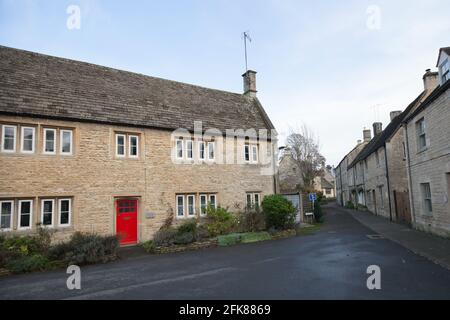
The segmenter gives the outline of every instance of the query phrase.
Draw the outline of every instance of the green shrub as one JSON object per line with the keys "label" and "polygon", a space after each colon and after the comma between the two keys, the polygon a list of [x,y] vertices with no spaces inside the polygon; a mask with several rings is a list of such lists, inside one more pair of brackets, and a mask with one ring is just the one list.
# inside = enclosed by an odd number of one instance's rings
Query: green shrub
{"label": "green shrub", "polygon": [[314,217],[316,222],[319,223],[323,223],[324,221],[324,216],[322,208],[320,203],[319,202],[315,204],[314,209]]}
{"label": "green shrub", "polygon": [[252,209],[239,214],[238,218],[239,232],[256,232],[265,230],[266,226],[266,223],[264,215],[259,209]]}
{"label": "green shrub", "polygon": [[355,209],[355,208],[354,204],[350,201],[348,201],[346,205],[346,208],[351,209]]}
{"label": "green shrub", "polygon": [[154,235],[153,240],[154,245],[158,247],[163,246],[169,246],[174,244],[175,238],[175,237],[178,233],[179,232],[175,229],[170,227],[171,228],[165,228],[161,229]]}
{"label": "green shrub", "polygon": [[117,236],[102,236],[94,234],[85,234],[87,233],[75,232],[69,241],[54,246],[50,249],[49,256],[55,260],[62,260],[68,264],[73,264],[80,265],[91,264],[101,262],[103,263],[115,259],[119,245],[119,240]]}
{"label": "green shrub", "polygon": [[237,221],[234,215],[226,209],[221,207],[215,208],[208,206],[206,211],[208,219],[207,228],[211,236],[216,236],[226,234],[231,232],[237,226]]}
{"label": "green shrub", "polygon": [[36,254],[28,256],[23,256],[17,259],[8,262],[6,268],[10,271],[14,273],[22,273],[36,271],[43,271],[50,266],[50,262],[48,258],[42,255]]}
{"label": "green shrub", "polygon": [[174,244],[179,245],[183,245],[192,243],[195,241],[195,237],[193,233],[191,232],[187,232],[183,233],[179,233],[175,236],[174,243]]}
{"label": "green shrub", "polygon": [[148,253],[154,253],[156,250],[156,246],[155,246],[153,241],[151,240],[145,242],[141,245],[144,250]]}
{"label": "green shrub", "polygon": [[265,197],[262,203],[263,212],[265,216],[266,224],[267,227],[282,230],[288,229],[293,227],[295,223],[296,209],[289,200],[280,195],[272,195]]}
{"label": "green shrub", "polygon": [[179,226],[178,226],[177,230],[178,234],[191,233],[195,235],[197,231],[198,223],[196,219],[192,219],[186,221]]}
{"label": "green shrub", "polygon": [[211,236],[206,225],[200,225],[197,227],[196,234],[196,240],[198,241],[205,240],[211,238]]}

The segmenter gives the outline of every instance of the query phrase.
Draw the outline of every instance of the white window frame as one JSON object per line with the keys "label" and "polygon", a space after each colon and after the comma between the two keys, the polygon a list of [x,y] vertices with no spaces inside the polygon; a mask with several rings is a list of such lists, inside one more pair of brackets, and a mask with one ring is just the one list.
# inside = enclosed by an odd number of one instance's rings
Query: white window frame
{"label": "white window frame", "polygon": [[[2,133],[1,148],[2,152],[7,153],[15,153],[16,151],[17,133],[17,126],[11,125],[2,125]],[[5,134],[6,128],[13,128],[14,130],[14,131],[13,150],[10,150],[4,149],[5,141]]]}
{"label": "white window frame", "polygon": [[[41,216],[40,223],[41,221],[41,226],[45,228],[53,228],[55,223],[55,199],[41,199],[41,209],[40,207],[41,212]],[[52,221],[51,225],[44,225],[44,202],[46,202],[48,201],[52,202]]]}
{"label": "white window frame", "polygon": [[[210,141],[207,143],[208,147],[208,152],[207,156],[209,161],[214,161],[215,159],[215,143],[214,141]],[[210,157],[211,153],[210,155],[210,146],[212,146],[213,156],[214,157]]]}
{"label": "white window frame", "polygon": [[[248,144],[244,144],[244,152],[243,157],[244,155],[244,161],[247,163],[249,163],[251,158],[250,149],[250,145]],[[248,153],[248,160],[246,157]]]}
{"label": "white window frame", "polygon": [[[251,152],[250,157],[250,161],[253,163],[258,163],[259,159],[258,150],[258,145],[254,144],[250,147]],[[256,160],[254,159],[254,155],[256,155]],[[255,151],[256,149],[256,153]]]}
{"label": "white window frame", "polygon": [[[258,196],[258,207],[261,207],[261,193],[259,192],[247,192],[246,195],[246,208],[252,208],[254,207],[256,203],[255,199],[255,195]],[[250,207],[248,201],[248,200],[250,196]]]}
{"label": "white window frame", "polygon": [[[33,200],[19,200],[18,205],[18,224],[17,226],[18,230],[28,230],[32,229],[33,219]],[[30,204],[30,214],[29,212],[30,217],[29,226],[25,227],[21,227],[22,214],[21,209],[22,211],[22,203],[24,203],[25,202],[29,202]]]}
{"label": "white window frame", "polygon": [[[175,155],[176,159],[180,160],[184,159],[184,144],[182,139],[176,139],[175,144]],[[180,143],[181,147],[181,158],[178,153],[179,149],[178,147]]]}
{"label": "white window frame", "polygon": [[[187,217],[191,218],[195,218],[196,216],[196,207],[195,203],[196,203],[195,195],[187,195],[186,198],[186,213]],[[192,199],[193,202],[192,203],[193,214],[190,214],[189,210],[190,208],[189,199]]]}
{"label": "white window frame", "polygon": [[[199,197],[199,204],[200,216],[202,217],[206,217],[207,215],[206,211],[208,206],[208,196],[205,194],[200,194]],[[203,213],[202,203],[202,199],[204,199],[205,206],[204,207],[204,211]]]}
{"label": "white window frame", "polygon": [[[43,154],[47,154],[54,155],[56,154],[56,148],[57,134],[57,130],[52,128],[44,128],[43,131]],[[49,131],[53,132],[54,136],[53,143],[53,150],[52,152],[48,151],[46,151],[47,138],[46,136],[47,132],[51,132]]]}
{"label": "white window frame", "polygon": [[14,204],[15,206],[14,200],[3,200],[1,201],[0,202],[0,218],[1,220],[2,211],[1,213],[3,203],[11,203],[11,210],[10,223],[10,227],[8,228],[3,228],[5,229],[0,228],[0,232],[9,231],[13,230],[14,216],[15,208]]}
{"label": "white window frame", "polygon": [[[21,126],[21,145],[20,152],[23,153],[33,154],[35,151],[36,132],[36,128],[34,127],[25,126]],[[31,129],[32,131],[32,149],[30,150],[24,150],[24,142],[25,134],[24,136],[25,129]]]}
{"label": "white window frame", "polygon": [[[68,156],[73,155],[73,130],[67,129],[61,129],[60,132],[60,154],[62,155],[66,155]],[[70,152],[63,152],[63,147],[64,133],[70,133]]]}
{"label": "white window frame", "polygon": [[[428,214],[433,214],[433,203],[432,199],[431,184],[428,182],[424,182],[426,183],[421,183],[420,186],[422,197],[423,208],[425,213]],[[428,196],[426,193],[426,188],[428,188],[429,194]],[[429,209],[427,206],[427,201],[429,201],[430,207]]]}
{"label": "white window frame", "polygon": [[[61,227],[69,227],[71,226],[72,218],[72,199],[70,198],[60,198],[62,199],[58,199],[58,226]],[[68,222],[67,224],[62,224],[61,221],[61,214],[62,214],[61,210],[62,206],[61,205],[62,201],[68,201],[69,203]]]}
{"label": "white window frame", "polygon": [[[425,118],[420,118],[416,123],[416,130],[417,148],[418,152],[420,152],[426,149],[428,145],[427,146],[427,142],[426,127]],[[422,137],[423,136],[424,145],[423,146],[421,145]]]}
{"label": "white window frame", "polygon": [[[127,135],[118,133],[116,134],[116,138],[115,151],[116,157],[120,158],[124,158],[126,157],[127,147],[127,141],[126,136]],[[120,154],[118,153],[119,149],[119,142],[118,144],[119,137],[122,137],[123,139],[123,154]]]}
{"label": "white window frame", "polygon": [[[191,160],[194,158],[194,141],[192,139],[188,139],[186,140],[185,141],[186,159]],[[189,156],[189,151],[192,154],[190,155]],[[190,147],[189,149],[189,145],[190,143]]]}
{"label": "white window frame", "polygon": [[[208,205],[211,205],[212,208],[217,209],[218,206],[217,201],[217,195],[215,194],[210,194],[208,197]],[[211,198],[213,198],[213,196],[215,200],[214,202],[214,206],[212,206],[212,203]]]}
{"label": "white window frame", "polygon": [[[206,158],[206,145],[204,141],[199,141],[198,144],[198,149],[199,155],[198,153],[199,160],[205,160]],[[202,155],[202,151],[201,149],[203,146],[203,157]]]}
{"label": "white window frame", "polygon": [[[129,135],[128,138],[128,154],[129,158],[139,158],[139,136],[137,135]],[[131,153],[131,149],[132,145],[131,144],[131,140],[132,138],[136,138],[136,155],[132,155]]]}
{"label": "white window frame", "polygon": [[[176,195],[176,218],[179,219],[184,219],[186,216],[185,196],[183,195]],[[183,215],[179,215],[179,207],[178,200],[181,198],[183,202],[182,204],[183,210]]]}

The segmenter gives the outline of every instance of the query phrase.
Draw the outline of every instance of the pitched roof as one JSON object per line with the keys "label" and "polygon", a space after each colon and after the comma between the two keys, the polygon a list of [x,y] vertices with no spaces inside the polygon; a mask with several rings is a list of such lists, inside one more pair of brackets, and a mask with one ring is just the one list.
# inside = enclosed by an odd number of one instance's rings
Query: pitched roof
{"label": "pitched roof", "polygon": [[414,107],[418,105],[426,93],[425,90],[399,115],[393,119],[383,131],[372,139],[360,152],[351,163],[348,168],[355,166],[358,162],[362,161],[369,157],[372,153],[376,152],[380,147],[384,146],[385,141],[389,139],[397,130],[397,129],[405,118],[411,111]]}
{"label": "pitched roof", "polygon": [[270,129],[274,128],[258,100],[241,94],[221,91],[105,67],[97,65],[0,46],[0,113],[12,115],[20,115],[70,120],[94,122],[173,130],[179,128],[184,128],[193,131],[194,121],[202,121],[203,129],[216,128],[225,133],[225,129]]}
{"label": "pitched roof", "polygon": [[445,83],[444,84],[437,87],[421,104],[418,108],[404,119],[404,122],[408,122],[421,112],[448,90],[450,87],[450,80]]}

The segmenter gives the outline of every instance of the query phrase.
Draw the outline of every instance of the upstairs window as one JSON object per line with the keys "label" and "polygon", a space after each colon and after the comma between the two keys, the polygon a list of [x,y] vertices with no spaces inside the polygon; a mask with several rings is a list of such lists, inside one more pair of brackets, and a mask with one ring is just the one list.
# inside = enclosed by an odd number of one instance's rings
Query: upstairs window
{"label": "upstairs window", "polygon": [[205,143],[204,141],[200,141],[199,144],[199,159],[201,160],[205,160]]}
{"label": "upstairs window", "polygon": [[15,152],[16,150],[16,143],[17,127],[15,126],[7,125],[3,125],[2,128],[2,151],[5,152]]}
{"label": "upstairs window", "polygon": [[440,71],[442,83],[443,84],[450,79],[450,64],[448,59],[447,59],[441,64],[440,69]]}
{"label": "upstairs window", "polygon": [[138,157],[139,149],[139,137],[135,135],[130,135],[129,138],[129,157],[133,158],[137,158]]}
{"label": "upstairs window", "polygon": [[56,129],[44,128],[44,132],[43,137],[44,135],[43,149],[43,153],[46,154],[55,154],[56,152]]}
{"label": "upstairs window", "polygon": [[34,153],[35,137],[35,128],[33,127],[21,127],[21,152],[24,153]]}
{"label": "upstairs window", "polygon": [[177,141],[176,139],[176,158],[179,159],[183,159],[183,140],[178,139]]}
{"label": "upstairs window", "polygon": [[258,161],[258,146],[256,145],[246,143],[244,146],[244,158],[245,162],[250,163],[257,163]]}
{"label": "upstairs window", "polygon": [[187,159],[193,159],[193,141],[191,140],[186,140],[186,155]]}
{"label": "upstairs window", "polygon": [[252,154],[252,161],[253,163],[257,163],[258,161],[258,147],[257,145],[253,145],[251,146]]}
{"label": "upstairs window", "polygon": [[60,153],[63,155],[72,155],[72,138],[73,138],[72,134],[72,130],[61,130],[60,133]]}
{"label": "upstairs window", "polygon": [[250,146],[247,144],[245,144],[244,147],[244,158],[245,162],[250,162]]}
{"label": "upstairs window", "polygon": [[376,165],[379,166],[380,166],[380,161],[378,149],[375,153],[376,161]]}
{"label": "upstairs window", "polygon": [[423,118],[416,122],[416,129],[417,145],[418,151],[421,151],[426,148],[427,144],[426,142],[425,123],[424,118]]}
{"label": "upstairs window", "polygon": [[208,142],[208,160],[214,160],[215,158],[215,143],[213,142]]}
{"label": "upstairs window", "polygon": [[430,183],[422,183],[421,185],[421,189],[423,205],[424,211],[427,213],[432,213],[432,203],[431,190]]}
{"label": "upstairs window", "polygon": [[116,156],[121,157],[125,157],[126,143],[126,136],[122,134],[116,134]]}

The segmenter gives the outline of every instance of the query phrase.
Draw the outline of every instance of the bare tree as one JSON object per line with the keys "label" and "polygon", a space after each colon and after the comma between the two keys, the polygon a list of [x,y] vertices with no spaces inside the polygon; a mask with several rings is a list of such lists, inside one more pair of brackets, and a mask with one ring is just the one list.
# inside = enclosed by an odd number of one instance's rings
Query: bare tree
{"label": "bare tree", "polygon": [[296,129],[290,129],[290,133],[287,139],[286,143],[294,160],[295,160],[300,169],[304,184],[304,188],[308,190],[313,190],[315,177],[322,175],[326,160],[321,154],[319,140],[311,130],[304,124],[302,126]]}

